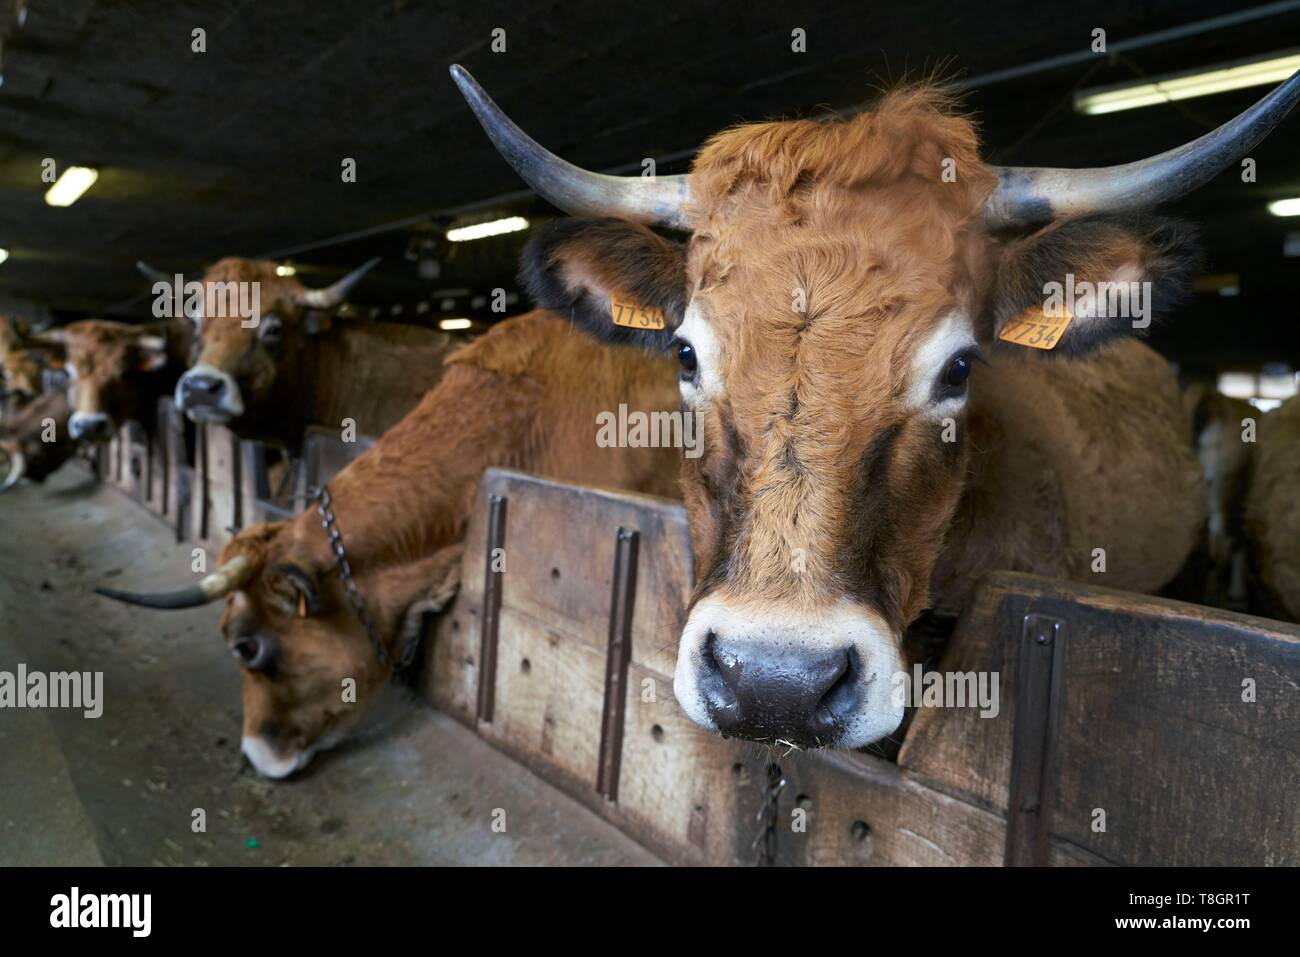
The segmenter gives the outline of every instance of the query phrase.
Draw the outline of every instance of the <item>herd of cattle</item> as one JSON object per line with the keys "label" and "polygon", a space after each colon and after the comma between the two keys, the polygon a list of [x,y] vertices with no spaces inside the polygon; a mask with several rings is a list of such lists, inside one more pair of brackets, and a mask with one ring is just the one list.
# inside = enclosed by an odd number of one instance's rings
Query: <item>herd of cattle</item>
{"label": "herd of cattle", "polygon": [[[459,66],[452,74],[496,147],[539,194],[575,217],[544,224],[526,247],[522,277],[538,307],[462,344],[421,326],[368,321],[338,308],[370,263],[328,289],[310,290],[269,263],[224,259],[206,273],[203,284],[259,283],[261,311],[249,321],[195,311],[146,326],[90,319],[34,335],[14,320],[0,320],[5,399],[0,446],[9,465],[0,487],[42,480],[86,445],[106,441],[129,419],[154,429],[157,399],[170,395],[183,413],[299,454],[305,429],[348,420],[376,440],[298,517],[242,529],[222,550],[219,569],[175,591],[103,593],[147,608],[183,608],[224,599],[221,634],[243,670],[243,751],[262,774],[283,778],[341,739],[361,719],[429,611],[441,609],[457,590],[464,536],[483,469],[503,465],[567,480],[683,499],[690,515],[697,581],[680,640],[674,692],[693,721],[725,734],[804,747],[859,747],[894,731],[903,714],[889,693],[904,630],[926,608],[955,615],[985,572],[1005,568],[1182,597],[1300,621],[1300,398],[1264,415],[1199,384],[1180,386],[1170,365],[1136,338],[1131,320],[1075,308],[1052,351],[1005,343],[998,334],[1042,301],[1045,284],[1063,279],[1150,282],[1166,315],[1187,283],[1193,249],[1185,227],[1141,210],[1178,197],[1243,157],[1300,98],[1300,74],[1219,130],[1178,150],[1111,170],[1006,169],[983,164],[972,124],[932,88],[893,92],[871,112],[835,122],[785,121],[738,126],[709,140],[687,177],[616,179],[567,165],[525,136]],[[620,407],[696,415],[704,422],[704,454],[692,459],[671,448],[598,446],[597,416]],[[613,323],[610,300],[635,303],[654,320],[634,329]],[[346,678],[356,681],[355,703],[338,693]]]}

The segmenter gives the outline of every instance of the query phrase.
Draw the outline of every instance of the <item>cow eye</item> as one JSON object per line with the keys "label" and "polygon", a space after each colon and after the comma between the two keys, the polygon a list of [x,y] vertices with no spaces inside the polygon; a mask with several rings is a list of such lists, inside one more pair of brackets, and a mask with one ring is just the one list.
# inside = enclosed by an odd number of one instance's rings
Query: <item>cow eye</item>
{"label": "cow eye", "polygon": [[684,340],[678,340],[677,351],[679,362],[683,375],[689,378],[693,378],[698,370],[698,363],[696,353],[692,345]]}
{"label": "cow eye", "polygon": [[235,655],[245,666],[254,671],[264,670],[270,661],[271,653],[271,643],[260,636],[250,635],[242,637],[235,641],[232,650]]}
{"label": "cow eye", "polygon": [[952,390],[963,389],[971,372],[973,361],[973,356],[963,353],[952,358],[943,375],[942,382],[945,387]]}
{"label": "cow eye", "polygon": [[275,345],[281,343],[283,332],[283,324],[281,319],[273,313],[261,317],[259,324],[259,338],[264,344]]}

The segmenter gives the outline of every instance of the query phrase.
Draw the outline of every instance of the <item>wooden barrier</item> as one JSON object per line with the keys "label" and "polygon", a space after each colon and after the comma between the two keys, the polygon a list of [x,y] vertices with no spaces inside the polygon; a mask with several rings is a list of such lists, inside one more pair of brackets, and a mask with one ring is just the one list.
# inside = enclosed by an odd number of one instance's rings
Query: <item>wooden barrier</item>
{"label": "wooden barrier", "polygon": [[191,453],[193,442],[193,428],[176,408],[170,398],[162,398],[158,405],[159,433],[162,437],[162,460],[165,464],[162,482],[164,491],[162,516],[173,529],[178,542],[188,537],[192,521],[192,500],[195,477]]}
{"label": "wooden barrier", "polygon": [[490,469],[469,529],[460,593],[426,644],[426,693],[433,702],[672,862],[725,864],[1300,864],[1300,809],[1289,792],[1300,777],[1300,627],[1158,599],[1008,573],[989,575],[954,633],[938,674],[983,673],[999,687],[997,714],[982,718],[978,707],[921,708],[905,733],[899,764],[861,753],[798,753],[721,739],[695,726],[679,710],[671,686],[677,640],[692,573],[685,512],[677,503],[568,485]]}

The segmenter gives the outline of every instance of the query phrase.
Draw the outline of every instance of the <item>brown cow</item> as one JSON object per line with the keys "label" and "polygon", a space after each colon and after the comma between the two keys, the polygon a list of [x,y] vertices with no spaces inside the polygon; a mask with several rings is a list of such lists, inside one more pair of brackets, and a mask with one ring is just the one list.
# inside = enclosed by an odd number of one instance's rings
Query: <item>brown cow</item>
{"label": "brown cow", "polygon": [[[449,336],[419,326],[367,321],[334,314],[348,292],[378,260],[373,260],[326,289],[309,290],[295,277],[277,275],[275,263],[228,258],[212,266],[201,280],[215,302],[225,298],[215,292],[232,284],[256,284],[258,311],[247,317],[228,307],[197,315],[198,352],[192,367],[179,379],[175,394],[177,408],[196,421],[223,423],[241,437],[275,443],[296,454],[309,425],[339,426],[350,417],[360,433],[377,437],[398,422],[440,378],[444,356],[455,343]],[[166,285],[168,278],[148,269],[153,278]]]}
{"label": "brown cow", "polygon": [[[243,751],[261,774],[281,778],[304,766],[316,752],[339,741],[360,719],[389,674],[400,645],[424,611],[439,608],[456,588],[464,533],[482,472],[493,465],[520,468],[555,478],[676,497],[679,453],[667,448],[601,448],[597,441],[597,416],[624,403],[635,410],[666,411],[679,406],[673,360],[632,349],[610,349],[571,328],[567,320],[538,311],[505,321],[449,357],[444,378],[408,415],[330,483],[332,507],[350,567],[374,630],[373,642],[345,595],[336,561],[314,508],[291,520],[242,530],[223,550],[220,569],[194,587],[165,595],[138,595],[104,590],[103,595],[154,607],[188,607],[228,595],[221,625],[226,642],[243,667]],[[356,703],[345,702],[341,693],[345,679],[356,680]]]}
{"label": "brown cow", "polygon": [[62,345],[31,334],[20,320],[10,317],[0,316],[0,413],[16,413],[47,389],[45,379],[52,377],[58,381],[57,372],[62,365],[64,357]]}
{"label": "brown cow", "polygon": [[1300,622],[1300,397],[1293,397],[1260,419],[1254,467],[1246,500],[1246,529],[1250,550],[1252,577],[1262,595],[1263,611],[1276,617]]}
{"label": "brown cow", "polygon": [[190,326],[185,319],[170,321],[161,327],[132,325],[108,320],[89,319],[73,323],[61,330],[67,349],[73,412],[68,425],[73,440],[107,443],[128,419],[140,422],[150,435],[156,427],[158,398],[171,394],[190,349]]}
{"label": "brown cow", "polygon": [[[665,326],[634,337],[679,350],[682,401],[704,419],[705,454],[683,462],[682,485],[692,524],[697,581],[679,648],[674,690],[685,712],[700,725],[732,735],[799,746],[860,747],[895,730],[904,704],[893,692],[902,629],[926,607],[959,608],[982,572],[1001,567],[1085,579],[1131,589],[1152,590],[1174,577],[1205,516],[1198,471],[1186,437],[1175,379],[1161,358],[1131,338],[1178,292],[1190,264],[1187,231],[1171,222],[1127,215],[1197,187],[1251,148],[1300,97],[1300,73],[1245,114],[1195,144],[1136,164],[1105,170],[997,169],[982,163],[974,127],[934,88],[895,91],[870,112],[842,121],[784,121],[741,126],[715,136],[699,153],[689,176],[616,178],[589,173],[556,158],[522,133],[458,65],[452,74],[496,147],[543,197],[572,214],[618,217],[559,221],[535,236],[524,261],[538,303],[607,338],[628,339],[630,330],[612,325],[611,298],[636,303],[642,321]],[[646,223],[691,233],[684,254],[647,229]],[[1054,362],[1030,353],[998,336],[1052,348]],[[967,381],[982,352],[990,364]]]}
{"label": "brown cow", "polygon": [[70,436],[68,426],[71,408],[65,391],[60,390],[45,393],[24,407],[18,415],[0,425],[0,455],[7,461],[0,476],[0,494],[10,490],[24,477],[40,483],[76,453],[77,444]]}

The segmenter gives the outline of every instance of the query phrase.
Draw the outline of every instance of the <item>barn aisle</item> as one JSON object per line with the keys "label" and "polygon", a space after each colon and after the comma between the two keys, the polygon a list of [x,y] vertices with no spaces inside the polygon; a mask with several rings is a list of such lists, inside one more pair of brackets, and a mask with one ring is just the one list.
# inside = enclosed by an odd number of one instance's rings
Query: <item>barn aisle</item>
{"label": "barn aisle", "polygon": [[[97,583],[129,587],[188,579],[189,546],[173,544],[168,528],[113,490],[98,484],[80,463],[70,463],[44,486],[22,485],[0,500],[0,671],[15,672],[20,661],[31,671],[103,671],[103,716],[93,720],[69,710],[0,709],[0,864],[248,865],[495,864],[654,864],[657,859],[591,813],[494,751],[466,729],[405,693],[393,691],[356,740],[322,757],[300,778],[272,784],[244,768],[239,753],[239,674],[216,631],[219,607],[152,615],[101,599],[90,591]],[[493,810],[506,811],[506,833],[492,832]],[[206,812],[206,832],[192,830],[195,808]]]}

